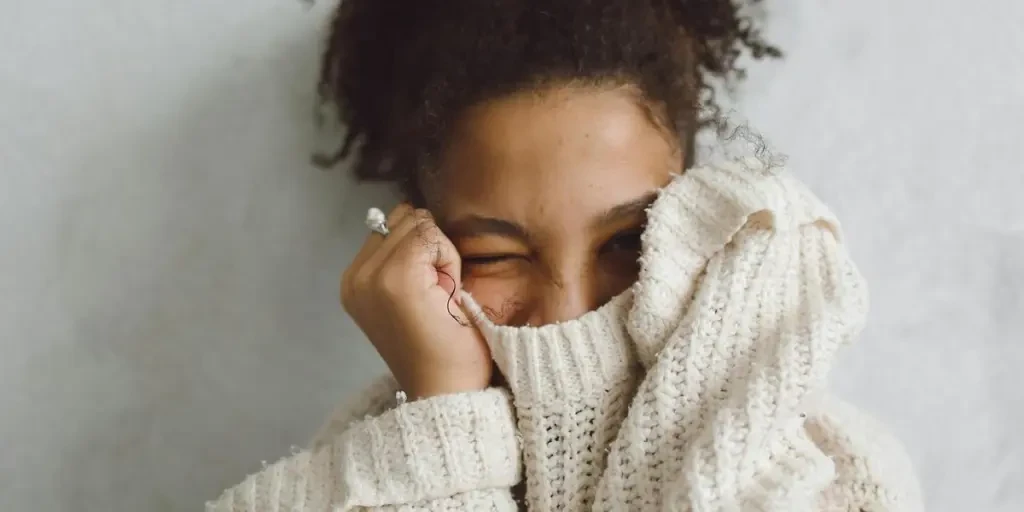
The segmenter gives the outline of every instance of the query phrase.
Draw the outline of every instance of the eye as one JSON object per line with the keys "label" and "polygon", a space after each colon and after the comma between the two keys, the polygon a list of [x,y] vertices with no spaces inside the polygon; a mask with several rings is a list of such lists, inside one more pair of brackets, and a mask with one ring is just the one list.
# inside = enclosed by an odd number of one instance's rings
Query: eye
{"label": "eye", "polygon": [[521,254],[511,253],[502,253],[498,254],[476,255],[462,255],[462,268],[464,276],[487,277],[491,277],[510,276],[516,274],[522,267],[521,263],[527,260],[527,257]]}
{"label": "eye", "polygon": [[626,252],[635,254],[640,252],[642,248],[642,229],[637,229],[618,234],[612,238],[602,246],[601,251],[607,253],[617,253]]}
{"label": "eye", "polygon": [[462,266],[484,266],[497,264],[521,257],[522,256],[511,254],[499,254],[495,255],[473,256],[462,256]]}

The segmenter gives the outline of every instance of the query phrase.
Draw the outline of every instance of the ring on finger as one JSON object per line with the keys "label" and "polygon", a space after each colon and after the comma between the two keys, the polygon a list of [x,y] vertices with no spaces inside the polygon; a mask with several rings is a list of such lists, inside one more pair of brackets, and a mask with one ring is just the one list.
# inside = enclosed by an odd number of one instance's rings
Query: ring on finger
{"label": "ring on finger", "polygon": [[366,226],[372,231],[386,237],[390,232],[387,223],[386,217],[383,211],[375,207],[368,210],[365,222]]}

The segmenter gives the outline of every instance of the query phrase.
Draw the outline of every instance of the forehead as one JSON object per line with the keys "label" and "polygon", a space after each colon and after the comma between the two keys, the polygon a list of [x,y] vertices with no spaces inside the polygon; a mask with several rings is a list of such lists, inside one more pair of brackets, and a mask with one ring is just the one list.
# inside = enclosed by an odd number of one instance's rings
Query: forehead
{"label": "forehead", "polygon": [[621,89],[560,88],[540,93],[514,95],[473,107],[463,117],[444,153],[435,196],[441,198],[435,208],[442,220],[467,215],[498,217],[526,225],[542,223],[571,226],[574,219],[582,221],[617,205],[648,194],[668,181],[670,174],[680,170],[682,160],[676,147],[640,106],[636,95]]}

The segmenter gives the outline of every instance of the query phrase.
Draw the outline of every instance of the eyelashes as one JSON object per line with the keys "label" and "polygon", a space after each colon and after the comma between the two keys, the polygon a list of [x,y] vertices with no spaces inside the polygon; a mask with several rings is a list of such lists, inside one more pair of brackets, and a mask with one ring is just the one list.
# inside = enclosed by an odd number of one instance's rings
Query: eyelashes
{"label": "eyelashes", "polygon": [[463,265],[485,265],[503,262],[512,259],[523,258],[523,256],[508,254],[506,255],[474,256],[470,257],[465,257],[462,259]]}
{"label": "eyelashes", "polygon": [[[463,277],[469,277],[501,279],[508,279],[520,276],[541,264],[542,256],[529,252],[524,252],[525,248],[509,247],[510,251],[489,253],[480,251],[475,254],[471,252],[462,256]],[[588,249],[595,252],[591,257],[595,268],[611,274],[633,273],[642,251],[642,237],[645,226],[641,225],[622,230],[607,239],[595,249]]]}
{"label": "eyelashes", "polygon": [[[643,227],[641,227],[620,232],[613,236],[601,246],[600,252],[627,251],[635,252],[641,250],[642,242]],[[524,260],[529,259],[528,255],[516,253],[504,253],[500,254],[492,254],[463,256],[462,261],[464,265],[486,265],[504,262],[511,260]]]}
{"label": "eyelashes", "polygon": [[601,251],[604,252],[616,252],[621,251],[638,253],[642,248],[642,237],[643,229],[641,228],[620,233],[616,235],[603,245]]}

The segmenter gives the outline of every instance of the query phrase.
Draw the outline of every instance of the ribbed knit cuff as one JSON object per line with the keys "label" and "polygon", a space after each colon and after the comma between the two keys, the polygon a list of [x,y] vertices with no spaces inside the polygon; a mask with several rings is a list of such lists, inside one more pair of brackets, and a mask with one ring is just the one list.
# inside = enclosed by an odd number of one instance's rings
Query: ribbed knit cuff
{"label": "ribbed knit cuff", "polygon": [[627,331],[636,342],[640,362],[646,367],[652,366],[658,351],[684,314],[685,309],[694,293],[709,259],[722,250],[748,222],[759,222],[775,230],[793,229],[801,225],[818,221],[831,225],[838,239],[838,223],[828,209],[801,183],[786,170],[771,166],[754,157],[688,170],[663,189],[658,199],[648,211],[648,224],[643,236],[644,251],[641,257],[641,268]]}
{"label": "ribbed knit cuff", "polygon": [[636,373],[636,360],[626,331],[625,320],[631,300],[631,293],[627,291],[596,310],[570,321],[538,327],[511,327],[495,325],[484,315],[479,307],[467,294],[462,301],[475,317],[477,325],[487,340],[496,363],[508,382],[518,405],[560,402],[604,393],[619,386]]}
{"label": "ribbed knit cuff", "polygon": [[335,443],[334,448],[345,490],[344,503],[353,506],[375,506],[401,504],[427,499],[434,499],[480,488],[508,488],[520,480],[520,462],[514,415],[508,394],[505,390],[493,388],[486,391],[437,396],[403,404],[379,416],[356,423]]}

